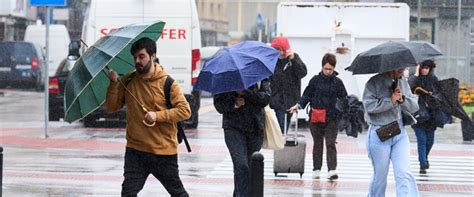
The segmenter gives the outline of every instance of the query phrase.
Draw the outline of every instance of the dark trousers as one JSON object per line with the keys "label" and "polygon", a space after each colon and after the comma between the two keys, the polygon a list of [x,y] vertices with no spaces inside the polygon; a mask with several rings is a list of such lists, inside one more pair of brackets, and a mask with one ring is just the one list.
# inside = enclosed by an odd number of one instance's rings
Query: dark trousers
{"label": "dark trousers", "polygon": [[[291,118],[293,114],[291,113],[289,113],[285,110],[274,110],[276,114],[278,122],[282,132],[282,134],[285,134],[285,132],[288,128],[290,123]],[[284,128],[285,120],[285,114],[287,115],[286,124],[286,128]]]}
{"label": "dark trousers", "polygon": [[229,128],[224,130],[225,142],[231,156],[233,164],[234,178],[234,191],[233,196],[238,197],[245,197],[249,196],[248,190],[249,180],[249,168],[252,154],[257,151],[260,151],[263,141],[263,131],[244,131],[237,129]]}
{"label": "dark trousers", "polygon": [[336,126],[335,121],[329,121],[325,126],[311,123],[310,126],[310,130],[313,137],[313,143],[314,141],[313,150],[313,170],[321,170],[322,164],[323,149],[324,141],[325,139],[326,149],[326,158],[329,171],[330,170],[335,170],[337,166],[337,153],[336,146],[337,130]]}
{"label": "dark trousers", "polygon": [[187,197],[188,195],[179,177],[179,173],[177,159],[177,155],[157,155],[132,149],[127,147],[125,153],[124,176],[124,180],[122,184],[122,196],[137,196],[138,192],[142,189],[149,174],[151,173],[154,177],[158,179],[171,196]]}
{"label": "dark trousers", "polygon": [[427,130],[419,127],[415,127],[413,128],[414,130],[416,135],[417,141],[418,155],[418,159],[420,163],[420,167],[427,167],[428,165],[428,157],[429,153],[432,148],[433,144],[434,144],[435,130]]}

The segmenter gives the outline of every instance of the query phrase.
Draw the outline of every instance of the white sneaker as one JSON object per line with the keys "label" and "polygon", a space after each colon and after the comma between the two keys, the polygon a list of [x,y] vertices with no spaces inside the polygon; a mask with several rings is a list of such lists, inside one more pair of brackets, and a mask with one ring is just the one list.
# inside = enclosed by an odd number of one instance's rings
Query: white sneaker
{"label": "white sneaker", "polygon": [[314,172],[313,170],[312,178],[315,179],[320,179],[320,170],[315,170]]}
{"label": "white sneaker", "polygon": [[338,179],[338,176],[335,170],[330,170],[328,173],[328,178],[329,180],[333,180]]}

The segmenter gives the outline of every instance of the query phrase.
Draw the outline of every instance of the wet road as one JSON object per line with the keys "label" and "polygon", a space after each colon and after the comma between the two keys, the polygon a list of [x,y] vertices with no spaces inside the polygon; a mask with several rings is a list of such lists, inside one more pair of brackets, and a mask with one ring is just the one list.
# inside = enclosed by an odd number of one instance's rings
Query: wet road
{"label": "wet road", "polygon": [[[124,129],[84,128],[80,122],[71,124],[60,122],[50,122],[49,139],[43,139],[43,106],[42,93],[11,90],[0,90],[3,94],[0,98],[0,143],[4,148],[4,165],[3,192],[4,196],[119,196],[122,178],[124,146]],[[275,177],[273,173],[273,152],[266,150],[261,151],[265,157],[265,196],[365,196],[372,172],[371,166],[365,150],[365,133],[357,138],[348,137],[341,133],[338,137],[338,166],[339,180],[330,182],[325,179],[327,170],[324,165],[321,180],[311,180],[312,153],[312,139],[307,129],[302,127],[301,132],[306,135],[308,145],[306,152],[305,173],[302,178],[295,174],[283,174],[287,177]],[[186,188],[191,196],[231,196],[233,187],[232,163],[224,143],[220,115],[216,113],[212,106],[212,99],[203,99],[198,129],[186,131],[193,149],[193,153],[187,153],[185,147],[181,146],[179,158],[180,173]],[[474,144],[461,144],[460,124],[452,124],[436,132],[436,140],[430,159],[431,167],[426,175],[419,175],[414,133],[409,129],[411,145],[411,166],[418,184],[421,196],[474,196]],[[139,196],[154,196],[167,194],[159,182],[151,176]],[[386,196],[394,196],[394,180],[392,170],[389,174],[389,185]]]}

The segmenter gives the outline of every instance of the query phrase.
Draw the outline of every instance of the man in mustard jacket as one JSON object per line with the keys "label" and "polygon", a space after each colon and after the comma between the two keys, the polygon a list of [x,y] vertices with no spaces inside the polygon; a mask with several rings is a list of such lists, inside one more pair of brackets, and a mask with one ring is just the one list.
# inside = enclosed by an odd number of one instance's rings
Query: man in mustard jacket
{"label": "man in mustard jacket", "polygon": [[[159,180],[171,196],[188,196],[179,176],[177,157],[178,148],[177,131],[176,122],[182,121],[189,118],[191,114],[190,108],[179,85],[175,81],[170,88],[170,97],[173,108],[168,109],[166,103],[164,91],[164,85],[168,74],[161,65],[155,62],[156,58],[156,43],[152,40],[146,37],[140,39],[133,44],[131,48],[131,53],[134,58],[136,71],[128,74],[123,77],[122,82],[130,92],[129,92],[120,84],[117,73],[111,70],[109,71],[109,75],[111,82],[107,92],[106,103],[107,112],[112,112],[117,111],[126,104],[127,110],[126,147],[124,167],[124,180],[122,184],[122,196],[136,196],[143,187],[147,178],[150,173]],[[148,111],[147,113],[142,109],[142,105]]]}

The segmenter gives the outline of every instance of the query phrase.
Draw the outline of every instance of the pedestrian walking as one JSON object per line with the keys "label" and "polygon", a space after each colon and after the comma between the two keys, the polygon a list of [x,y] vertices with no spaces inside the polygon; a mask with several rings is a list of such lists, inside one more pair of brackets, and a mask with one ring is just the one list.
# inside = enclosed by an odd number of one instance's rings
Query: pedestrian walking
{"label": "pedestrian walking", "polygon": [[214,96],[214,105],[217,111],[223,115],[222,126],[224,130],[224,136],[226,145],[230,153],[232,159],[234,172],[234,196],[239,197],[245,197],[249,196],[249,164],[251,160],[251,156],[255,151],[260,151],[263,141],[263,133],[264,125],[263,108],[269,103],[271,91],[270,90],[270,82],[265,80],[259,85],[254,85],[243,91],[237,91],[218,94]]}
{"label": "pedestrian walking", "polygon": [[[279,51],[280,55],[275,68],[273,76],[270,78],[272,86],[272,93],[270,101],[270,107],[275,111],[282,133],[284,133],[288,128],[292,115],[293,114],[288,112],[289,108],[293,106],[299,99],[301,95],[301,79],[306,76],[307,72],[306,66],[297,53],[293,52],[291,48],[288,40],[286,37],[278,36],[272,41],[271,46]],[[285,114],[288,116],[286,121],[287,128],[284,128]]]}
{"label": "pedestrian walking", "polygon": [[[126,105],[127,121],[126,138],[127,142],[124,161],[124,180],[122,184],[122,196],[136,196],[143,187],[149,174],[151,174],[160,181],[171,196],[188,196],[179,176],[177,153],[178,149],[177,128],[176,123],[189,118],[191,113],[190,108],[179,85],[174,82],[170,89],[170,97],[173,108],[168,109],[164,95],[164,85],[168,75],[163,66],[156,62],[156,43],[151,39],[144,37],[133,43],[130,51],[134,58],[136,71],[125,75],[121,81],[116,72],[110,70],[109,75],[111,82],[108,88],[106,102],[107,111],[114,112]],[[146,113],[142,112],[144,108],[149,109]]]}
{"label": "pedestrian walking", "polygon": [[403,117],[407,116],[405,123],[409,124],[408,120],[412,117],[404,112],[414,113],[418,110],[417,97],[412,94],[406,78],[401,78],[404,72],[405,68],[397,68],[399,69],[378,74],[370,78],[366,84],[363,96],[363,104],[365,108],[367,120],[369,124],[368,137],[366,146],[374,171],[369,190],[369,197],[384,197],[387,183],[387,178],[390,162],[392,162],[396,185],[396,195],[414,197],[418,196],[417,186],[415,180],[410,171],[409,160],[410,149],[408,136],[404,126],[404,122]]}
{"label": "pedestrian walking", "polygon": [[324,140],[326,145],[326,151],[328,170],[328,179],[332,180],[338,178],[338,174],[336,173],[337,161],[336,139],[338,134],[337,127],[337,120],[339,112],[336,108],[336,103],[338,99],[346,98],[347,94],[345,87],[341,79],[337,77],[338,73],[334,71],[336,64],[336,55],[328,53],[322,57],[322,71],[311,79],[304,91],[302,96],[296,105],[290,108],[290,112],[293,113],[299,109],[304,109],[309,102],[311,107],[310,120],[310,130],[313,137],[313,172],[312,179],[319,179],[322,165],[323,148]]}
{"label": "pedestrian walking", "polygon": [[441,111],[433,106],[428,105],[426,101],[428,96],[435,92],[435,84],[438,80],[434,73],[434,68],[437,66],[433,60],[425,60],[419,66],[415,75],[411,76],[409,80],[411,89],[413,93],[419,95],[418,104],[420,109],[415,114],[415,118],[417,119],[417,123],[412,126],[417,138],[418,153],[418,157],[420,168],[420,174],[426,174],[426,170],[430,167],[428,159],[428,156],[434,144],[435,133],[436,127],[437,129],[436,115],[440,116]]}

